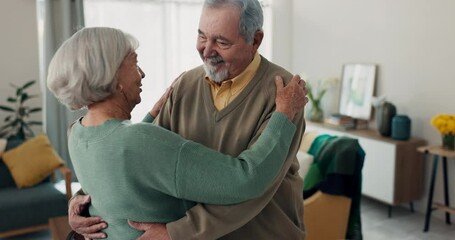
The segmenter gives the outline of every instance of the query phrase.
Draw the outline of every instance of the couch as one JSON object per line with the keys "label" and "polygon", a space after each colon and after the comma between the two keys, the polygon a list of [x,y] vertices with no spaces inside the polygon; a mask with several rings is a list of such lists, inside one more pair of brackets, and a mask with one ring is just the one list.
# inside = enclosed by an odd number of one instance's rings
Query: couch
{"label": "couch", "polygon": [[[49,228],[48,219],[54,217],[67,215],[68,201],[71,196],[71,171],[62,164],[51,170],[54,173],[59,173],[65,179],[66,194],[58,190],[53,183],[56,175],[52,174],[36,184],[29,187],[18,187],[10,170],[4,159],[0,159],[0,238],[23,234],[29,232],[38,231]],[[24,144],[25,141],[17,140],[7,142],[2,158],[5,158],[6,153]]]}
{"label": "couch", "polygon": [[338,137],[326,135],[320,135],[315,132],[304,134],[299,152],[297,155],[301,168],[299,173],[304,181],[303,198],[304,196],[304,219],[307,235],[307,240],[332,239],[362,239],[360,212],[361,186],[361,174],[365,154],[363,150],[356,139],[344,137]]}

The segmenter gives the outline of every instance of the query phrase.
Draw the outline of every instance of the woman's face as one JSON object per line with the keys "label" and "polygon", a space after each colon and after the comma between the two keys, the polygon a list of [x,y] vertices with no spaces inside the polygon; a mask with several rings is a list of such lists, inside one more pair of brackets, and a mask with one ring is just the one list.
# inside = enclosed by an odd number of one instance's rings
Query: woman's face
{"label": "woman's face", "polygon": [[141,102],[140,94],[142,90],[141,88],[142,84],[141,81],[145,77],[145,73],[142,70],[138,65],[137,56],[136,52],[131,52],[133,53],[128,54],[123,61],[120,66],[118,72],[118,84],[121,93],[125,99],[130,108],[133,109],[135,105]]}

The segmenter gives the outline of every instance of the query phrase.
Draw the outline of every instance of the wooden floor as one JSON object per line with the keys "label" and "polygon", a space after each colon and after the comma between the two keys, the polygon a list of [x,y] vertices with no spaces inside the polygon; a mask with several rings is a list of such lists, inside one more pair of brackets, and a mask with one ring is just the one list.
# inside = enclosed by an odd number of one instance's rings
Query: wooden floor
{"label": "wooden floor", "polygon": [[[404,207],[393,207],[392,216],[390,219],[388,216],[387,206],[383,204],[367,198],[363,198],[361,207],[362,215],[362,224],[363,236],[365,240],[422,240],[455,240],[455,216],[452,214],[452,219],[453,225],[446,225],[441,219],[433,217],[431,221],[430,230],[427,234],[422,232],[424,221],[424,214],[417,212],[412,213],[410,210]],[[50,231],[43,231],[37,233],[0,240],[52,240]]]}

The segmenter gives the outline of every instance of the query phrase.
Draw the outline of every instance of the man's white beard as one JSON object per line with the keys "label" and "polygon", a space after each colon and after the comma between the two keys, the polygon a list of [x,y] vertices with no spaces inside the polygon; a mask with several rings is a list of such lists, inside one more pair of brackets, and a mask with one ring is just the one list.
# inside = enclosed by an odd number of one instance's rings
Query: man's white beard
{"label": "man's white beard", "polygon": [[218,71],[215,69],[217,68],[206,63],[205,62],[203,66],[206,73],[211,80],[219,84],[225,80],[229,78],[228,77],[229,74],[227,69],[223,69]]}

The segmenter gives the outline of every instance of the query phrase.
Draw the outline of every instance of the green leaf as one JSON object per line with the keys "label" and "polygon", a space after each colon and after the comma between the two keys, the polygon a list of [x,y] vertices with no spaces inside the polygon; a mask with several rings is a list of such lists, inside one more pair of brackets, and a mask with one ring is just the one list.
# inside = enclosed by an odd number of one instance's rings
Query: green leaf
{"label": "green leaf", "polygon": [[14,116],[12,115],[8,115],[10,116],[5,117],[4,121],[7,122],[11,121],[9,120]]}
{"label": "green leaf", "polygon": [[2,131],[7,128],[10,127],[11,123],[4,125],[1,127],[0,126],[0,131]]}
{"label": "green leaf", "polygon": [[32,125],[42,125],[42,121],[30,121],[25,124]]}
{"label": "green leaf", "polygon": [[29,113],[38,112],[42,110],[42,108],[40,107],[36,107],[38,108],[31,108],[29,111]]}
{"label": "green leaf", "polygon": [[12,83],[10,83],[10,87],[11,86],[16,89],[18,88],[20,88]]}
{"label": "green leaf", "polygon": [[35,83],[37,81],[34,80],[32,80],[28,82],[22,86],[22,89],[25,89],[29,87]]}
{"label": "green leaf", "polygon": [[8,102],[12,102],[13,103],[17,102],[17,99],[16,98],[8,97],[7,100]]}
{"label": "green leaf", "polygon": [[34,134],[32,130],[29,126],[25,125],[23,125],[22,130],[25,136],[34,136]]}
{"label": "green leaf", "polygon": [[39,96],[40,95],[28,95],[28,99],[35,98]]}
{"label": "green leaf", "polygon": [[29,98],[27,93],[23,92],[21,95],[20,103],[22,103],[28,99]]}
{"label": "green leaf", "polygon": [[0,109],[6,111],[10,112],[14,112],[16,111],[12,108],[6,106],[0,105]]}

